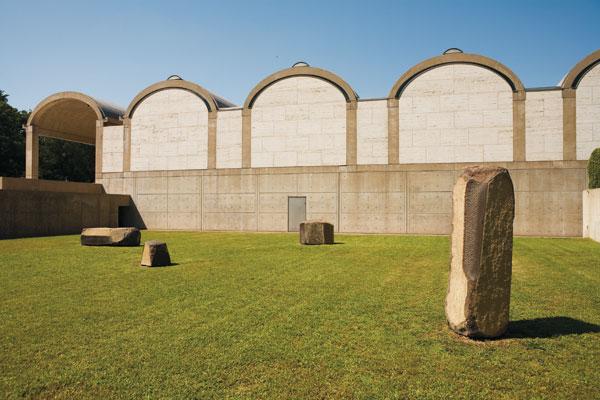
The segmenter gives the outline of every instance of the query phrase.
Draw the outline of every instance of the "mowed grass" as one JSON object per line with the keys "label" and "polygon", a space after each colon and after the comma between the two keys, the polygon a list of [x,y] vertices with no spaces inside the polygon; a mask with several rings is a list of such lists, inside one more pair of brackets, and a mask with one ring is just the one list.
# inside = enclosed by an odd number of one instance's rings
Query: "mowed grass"
{"label": "mowed grass", "polygon": [[260,234],[144,231],[141,240],[166,240],[175,266],[163,268],[140,268],[141,248],[81,247],[78,236],[50,237],[0,241],[0,398],[408,398],[570,398],[585,399],[600,398],[600,244],[589,240],[515,238],[510,323],[507,335],[499,340],[475,341],[456,336],[446,325],[444,307],[448,271],[449,237],[335,235],[339,244],[328,246],[299,246],[297,234]]}

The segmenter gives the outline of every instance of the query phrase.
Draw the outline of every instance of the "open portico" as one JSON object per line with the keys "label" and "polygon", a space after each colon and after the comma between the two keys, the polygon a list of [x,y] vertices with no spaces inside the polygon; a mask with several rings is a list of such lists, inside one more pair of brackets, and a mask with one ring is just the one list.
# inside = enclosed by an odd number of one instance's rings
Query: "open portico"
{"label": "open portico", "polygon": [[34,110],[27,121],[26,130],[26,179],[38,179],[39,155],[39,136],[46,136],[95,146],[96,151],[95,162],[96,179],[101,178],[102,166],[102,155],[103,127],[108,126],[122,125],[122,117],[126,111],[121,107],[77,92],[61,92],[52,95],[43,100]]}

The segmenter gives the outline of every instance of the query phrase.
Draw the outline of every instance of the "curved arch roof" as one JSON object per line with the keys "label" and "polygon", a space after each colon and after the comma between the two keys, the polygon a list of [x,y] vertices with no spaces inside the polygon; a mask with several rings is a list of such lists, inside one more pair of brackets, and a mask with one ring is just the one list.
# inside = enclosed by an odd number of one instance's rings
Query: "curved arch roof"
{"label": "curved arch roof", "polygon": [[46,98],[35,107],[27,122],[28,125],[34,125],[42,136],[48,136],[62,139],[91,144],[95,143],[97,121],[107,125],[123,125],[120,119],[125,113],[125,109],[115,104],[94,98],[78,92],[60,92]]}

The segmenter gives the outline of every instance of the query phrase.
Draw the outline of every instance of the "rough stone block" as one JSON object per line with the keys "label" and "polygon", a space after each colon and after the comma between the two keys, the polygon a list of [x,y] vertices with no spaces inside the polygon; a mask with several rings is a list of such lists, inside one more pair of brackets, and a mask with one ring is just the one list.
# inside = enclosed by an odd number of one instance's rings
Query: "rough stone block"
{"label": "rough stone block", "polygon": [[309,245],[334,244],[334,227],[331,223],[323,221],[303,221],[300,225],[300,244]]}
{"label": "rough stone block", "polygon": [[144,243],[144,248],[141,261],[141,265],[144,266],[154,267],[159,266],[167,266],[171,264],[170,256],[165,242],[155,241],[149,241]]}
{"label": "rough stone block", "polygon": [[88,246],[138,246],[140,243],[141,234],[137,228],[86,228],[82,230],[81,237],[81,244]]}
{"label": "rough stone block", "polygon": [[450,252],[451,251],[449,280],[446,301],[446,316],[450,328],[459,334],[471,337],[497,337],[503,334],[509,323],[510,289],[511,283],[514,206],[514,195],[513,186],[508,170],[498,167],[477,166],[464,169],[458,178],[453,191],[453,210]]}

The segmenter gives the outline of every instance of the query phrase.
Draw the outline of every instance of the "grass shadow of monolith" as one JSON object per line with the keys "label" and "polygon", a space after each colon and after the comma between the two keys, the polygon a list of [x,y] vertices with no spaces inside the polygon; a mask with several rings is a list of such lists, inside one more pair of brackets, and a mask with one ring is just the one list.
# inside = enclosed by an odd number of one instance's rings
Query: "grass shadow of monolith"
{"label": "grass shadow of monolith", "polygon": [[506,332],[500,339],[515,338],[549,338],[567,335],[574,335],[588,333],[595,333],[600,332],[600,326],[595,324],[568,317],[558,316],[560,317],[552,317],[529,319],[515,321],[511,321]]}

